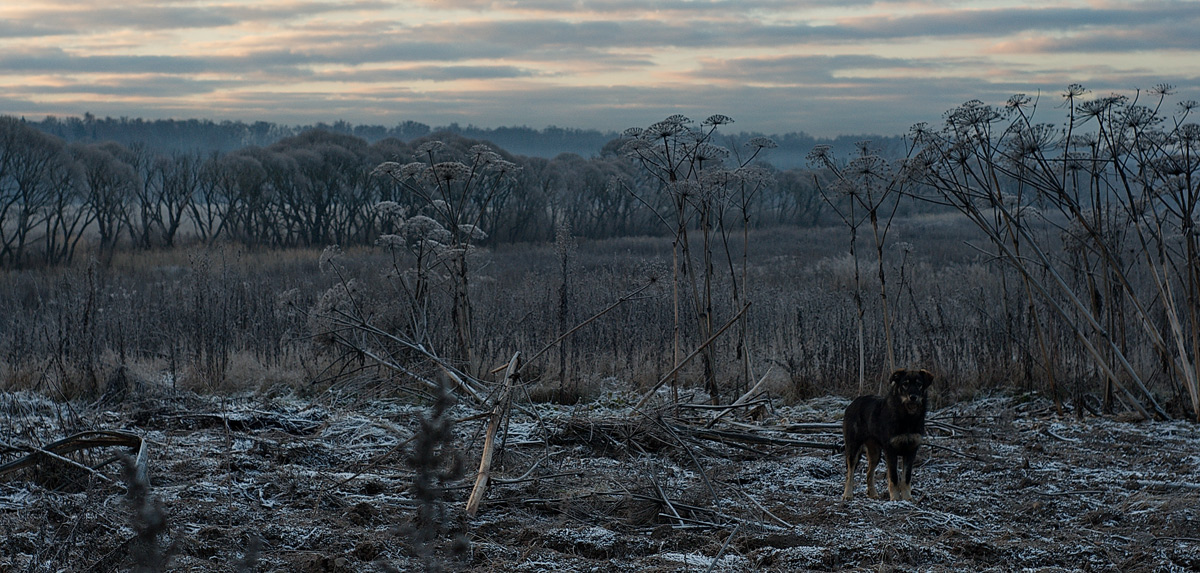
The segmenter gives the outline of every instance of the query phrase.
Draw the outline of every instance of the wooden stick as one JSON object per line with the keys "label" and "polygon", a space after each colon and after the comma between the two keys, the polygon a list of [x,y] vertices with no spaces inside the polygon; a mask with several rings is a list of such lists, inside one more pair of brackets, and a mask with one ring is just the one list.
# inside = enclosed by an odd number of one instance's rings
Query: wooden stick
{"label": "wooden stick", "polygon": [[490,472],[495,445],[495,437],[502,419],[507,411],[510,394],[520,368],[520,352],[516,352],[510,361],[505,374],[505,386],[494,407],[487,431],[479,468],[474,487],[467,503],[466,510],[467,517],[474,517],[485,494],[490,476]]}
{"label": "wooden stick", "polygon": [[741,524],[740,522],[735,525],[733,530],[727,538],[718,553],[712,559],[705,573],[711,573],[718,562],[719,561],[731,542],[740,530]]}
{"label": "wooden stick", "polygon": [[[768,369],[757,383],[747,392],[733,402],[732,406],[739,406],[745,403],[753,397],[757,395],[765,384],[773,366]],[[730,411],[726,410],[719,414],[706,424],[705,428],[711,428],[718,421]]]}
{"label": "wooden stick", "polygon": [[639,410],[652,398],[659,388],[666,384],[679,370],[704,349],[712,343],[741,317],[749,307],[751,303],[747,303],[739,312],[707,340],[681,361],[668,373],[659,380],[639,401],[633,409]]}

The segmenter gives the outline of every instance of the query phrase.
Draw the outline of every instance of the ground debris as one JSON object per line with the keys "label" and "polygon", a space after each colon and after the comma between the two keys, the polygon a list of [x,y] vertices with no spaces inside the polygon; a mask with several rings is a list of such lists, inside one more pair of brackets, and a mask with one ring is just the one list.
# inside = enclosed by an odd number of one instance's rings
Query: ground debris
{"label": "ground debris", "polygon": [[[650,571],[997,570],[1186,571],[1200,566],[1200,426],[1183,421],[1130,423],[1114,417],[1057,418],[1044,400],[994,395],[931,412],[932,423],[914,475],[915,502],[888,502],[859,495],[853,502],[840,501],[844,473],[838,426],[846,399],[823,397],[790,406],[775,405],[765,413],[730,412],[711,424],[718,411],[702,408],[631,409],[631,399],[573,407],[527,403],[512,409],[497,440],[492,482],[476,518],[464,514],[473,472],[443,484],[447,540],[432,557],[448,570],[515,571],[645,570]],[[230,571],[254,562],[263,571],[361,571],[389,562],[402,570],[423,569],[423,556],[411,538],[421,500],[413,496],[414,470],[406,461],[428,407],[382,400],[342,407],[289,398],[207,399],[192,395],[123,411],[80,411],[76,426],[66,428],[51,405],[28,398],[0,397],[7,413],[0,464],[25,464],[0,484],[0,527],[6,538],[0,570],[78,570],[105,555],[122,558],[133,530],[117,464],[103,465],[73,490],[49,488],[32,478],[31,449],[81,431],[80,422],[144,443],[151,494],[166,515],[171,571]],[[454,441],[469,468],[478,462],[487,421],[476,407],[452,407]],[[134,443],[107,444],[132,453]]]}

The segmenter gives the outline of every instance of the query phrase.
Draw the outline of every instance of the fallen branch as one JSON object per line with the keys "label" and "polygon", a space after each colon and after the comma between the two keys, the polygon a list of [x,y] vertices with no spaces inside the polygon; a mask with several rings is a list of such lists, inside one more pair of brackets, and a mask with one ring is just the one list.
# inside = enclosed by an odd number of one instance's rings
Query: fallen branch
{"label": "fallen branch", "polygon": [[956,432],[962,432],[971,435],[975,433],[973,430],[944,422],[929,420],[925,421],[927,427],[939,429],[947,432],[952,436],[956,434]]}
{"label": "fallen branch", "polygon": [[1061,441],[1077,443],[1081,441],[1080,439],[1062,436],[1056,433],[1050,429],[1046,427],[1045,433],[1052,437]]}
{"label": "fallen branch", "polygon": [[814,442],[757,435],[752,433],[678,425],[673,427],[678,431],[697,438],[721,442],[740,442],[744,443],[774,445],[807,447],[830,450],[835,453],[841,451],[843,446],[839,443],[832,443]]}
{"label": "fallen branch", "polygon": [[964,453],[948,447],[926,441],[921,442],[932,449],[936,449],[946,451],[963,458],[970,459],[975,461],[984,462],[989,461],[979,457]]}
{"label": "fallen branch", "polygon": [[830,431],[841,432],[843,428],[842,423],[797,423],[784,426],[779,430],[786,432],[819,431]]}
{"label": "fallen branch", "polygon": [[495,436],[498,430],[502,419],[507,412],[509,400],[514,383],[519,376],[520,364],[520,352],[516,352],[510,361],[505,376],[505,385],[500,395],[497,399],[487,431],[481,460],[475,484],[466,506],[466,514],[470,517],[474,517],[485,494],[490,476],[491,464],[495,446]]}
{"label": "fallen branch", "polygon": [[[747,402],[719,405],[707,404],[685,403],[678,404],[679,408],[700,410],[719,411],[723,411],[722,416],[727,411],[740,408],[768,404],[771,402],[768,398],[759,399]],[[715,422],[715,419],[708,424]]]}
{"label": "fallen branch", "polygon": [[796,526],[780,518],[767,509],[751,495],[739,487],[734,490],[741,494],[751,501],[757,508],[765,514],[770,517],[783,526],[790,529],[794,528]]}
{"label": "fallen branch", "polygon": [[38,448],[31,448],[31,453],[19,459],[0,465],[0,477],[25,468],[36,467],[48,459],[62,462],[105,480],[111,482],[111,478],[98,473],[96,469],[66,457],[67,454],[87,449],[107,447],[127,447],[136,450],[135,462],[138,475],[144,477],[147,473],[147,457],[146,444],[140,436],[131,433],[118,431],[84,431]]}
{"label": "fallen branch", "polygon": [[[734,401],[731,407],[736,407],[753,403],[757,403],[758,401],[752,402],[748,402],[750,399],[759,394],[760,390],[764,386],[771,371],[770,366],[767,371],[753,387],[740,397]],[[730,410],[726,410],[705,425],[711,427],[725,415]],[[769,400],[766,402],[769,404]]]}

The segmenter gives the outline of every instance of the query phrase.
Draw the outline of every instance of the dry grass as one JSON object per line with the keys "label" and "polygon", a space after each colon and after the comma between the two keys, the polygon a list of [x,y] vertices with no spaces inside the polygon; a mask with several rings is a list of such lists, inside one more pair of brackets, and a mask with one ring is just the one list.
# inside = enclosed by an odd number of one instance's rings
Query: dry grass
{"label": "dry grass", "polygon": [[[308,314],[324,292],[344,278],[356,281],[357,302],[374,323],[394,333],[410,328],[405,292],[397,287],[392,258],[378,249],[351,249],[338,258],[341,276],[322,271],[317,250],[250,250],[229,246],[117,252],[108,265],[92,263],[34,271],[6,271],[0,282],[0,388],[35,388],[57,397],[95,399],[113,373],[123,368],[146,380],[168,379],[188,390],[221,393],[289,388],[304,393],[333,384],[405,386],[405,382],[357,357],[315,344]],[[946,389],[947,399],[967,399],[986,391],[1045,389],[1045,367],[1031,342],[1028,306],[1017,282],[968,243],[980,240],[975,230],[952,216],[924,215],[896,220],[891,241],[912,247],[886,251],[898,365],[928,367],[956,384]],[[752,232],[746,340],[754,379],[770,372],[776,392],[793,399],[873,390],[888,372],[878,300],[870,277],[864,288],[868,377],[859,385],[852,268],[843,229],[788,227]],[[578,242],[569,279],[572,301],[566,321],[572,325],[597,312],[654,275],[660,283],[582,329],[527,371],[551,396],[567,378],[572,396],[585,399],[595,393],[588,387],[610,377],[648,388],[670,369],[673,355],[669,241],[654,236]],[[506,361],[515,351],[534,352],[561,332],[558,299],[561,280],[553,244],[502,246],[474,254],[473,322],[478,358],[472,369],[487,370]],[[1052,366],[1064,396],[1097,391],[1100,382],[1067,328],[1053,322],[1046,327],[1056,353]],[[451,301],[435,271],[428,345],[450,360],[456,347],[450,316]],[[723,399],[731,399],[748,387],[734,335],[716,341],[717,373]],[[717,299],[714,311],[717,324],[733,314],[732,302]],[[680,373],[683,385],[698,383],[699,366],[691,365]],[[1165,378],[1157,378],[1154,389],[1169,400],[1176,391]],[[685,329],[680,350],[684,355],[702,341]],[[694,324],[693,309],[684,304],[682,324]]]}

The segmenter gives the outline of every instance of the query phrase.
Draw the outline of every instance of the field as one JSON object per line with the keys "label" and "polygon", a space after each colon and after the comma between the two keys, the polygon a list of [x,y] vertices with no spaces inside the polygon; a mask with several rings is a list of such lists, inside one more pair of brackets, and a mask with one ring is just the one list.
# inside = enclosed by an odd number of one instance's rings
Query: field
{"label": "field", "polygon": [[[850,396],[873,390],[886,371],[874,261],[862,260],[867,381],[858,382],[854,263],[846,254],[844,228],[754,230],[745,331],[732,330],[714,344],[718,400],[728,405],[757,380],[765,381],[742,408],[714,407],[697,362],[682,368],[679,387],[665,386],[643,409],[632,406],[672,369],[672,318],[669,240],[645,237],[562,245],[507,246],[472,253],[475,362],[461,367],[481,373],[485,402],[440,399],[432,388],[329,341],[331,331],[318,311],[336,292],[352,292],[354,307],[380,325],[403,325],[394,264],[377,249],[330,253],[197,248],[120,254],[111,261],[48,270],[6,272],[1,296],[4,354],[0,370],[0,527],[5,535],[0,567],[4,571],[115,570],[244,571],[480,570],[485,571],[999,570],[1182,571],[1200,568],[1200,427],[1188,421],[1181,392],[1160,378],[1152,387],[1177,420],[1146,421],[1119,400],[1106,405],[1102,384],[1064,325],[1046,324],[1056,350],[1051,388],[1030,338],[1028,307],[1012,275],[980,252],[981,238],[949,216],[923,215],[897,220],[892,240],[905,246],[885,252],[899,366],[925,366],[936,372],[929,438],[915,474],[916,503],[867,500],[861,476],[856,500],[840,501],[843,475],[836,425]],[[497,433],[493,480],[476,516],[464,512],[481,457],[499,370],[516,351],[528,357],[547,345],[551,349],[525,369]],[[49,453],[35,449],[81,432],[100,430],[116,443],[76,441]],[[565,326],[580,324],[648,282],[652,284],[554,346]],[[148,482],[123,474],[121,456],[132,444]],[[427,335],[439,348],[452,348],[454,335],[444,327]],[[452,300],[431,296],[433,316],[449,316]],[[715,312],[722,322],[733,315],[733,302],[717,299]],[[701,344],[697,332],[682,333],[685,350]]]}

